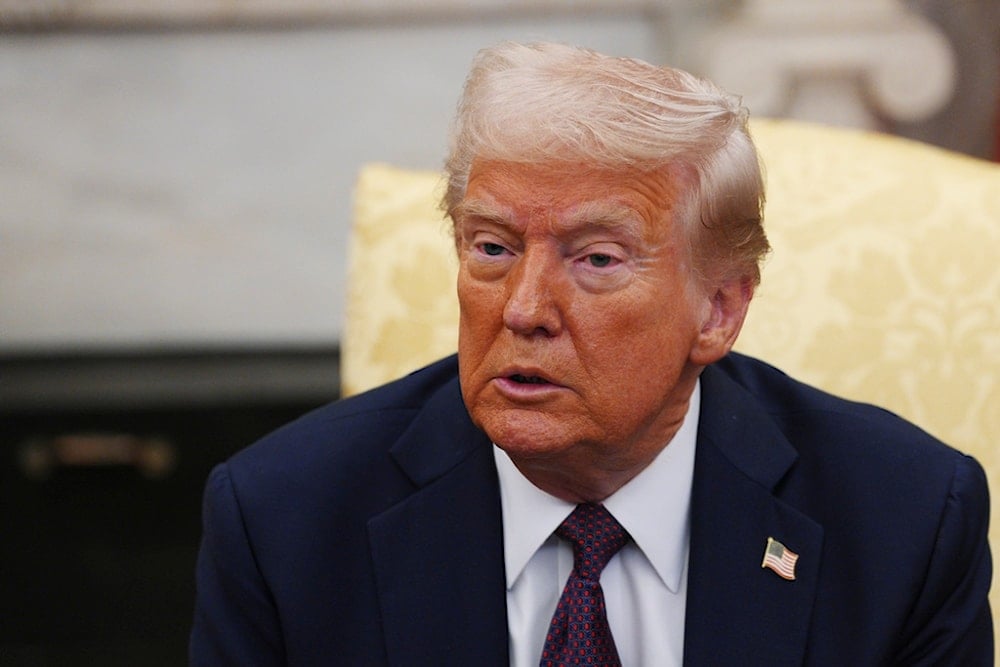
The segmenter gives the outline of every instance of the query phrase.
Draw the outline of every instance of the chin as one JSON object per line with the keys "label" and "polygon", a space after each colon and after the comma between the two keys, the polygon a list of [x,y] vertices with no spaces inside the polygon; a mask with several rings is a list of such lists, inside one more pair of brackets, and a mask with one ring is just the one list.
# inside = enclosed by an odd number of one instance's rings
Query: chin
{"label": "chin", "polygon": [[532,410],[509,409],[486,409],[473,412],[473,419],[487,434],[493,442],[513,458],[528,459],[546,458],[554,456],[573,448],[580,439],[574,435],[573,430],[557,416]]}

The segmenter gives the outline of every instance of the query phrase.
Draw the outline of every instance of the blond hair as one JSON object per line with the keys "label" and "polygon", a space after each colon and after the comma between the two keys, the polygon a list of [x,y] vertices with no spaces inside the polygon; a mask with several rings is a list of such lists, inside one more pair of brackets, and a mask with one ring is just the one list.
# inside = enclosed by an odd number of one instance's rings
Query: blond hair
{"label": "blond hair", "polygon": [[508,42],[480,51],[473,62],[453,125],[450,149],[445,166],[448,181],[442,204],[449,215],[463,198],[474,158],[537,163],[576,160],[613,168],[668,169],[679,181],[684,195],[677,210],[688,234],[696,269],[706,277],[743,278],[758,283],[760,262],[769,248],[762,224],[764,185],[758,157],[747,127],[748,114],[738,98],[682,70],[656,66],[634,59],[609,57],[590,50],[552,43],[523,44]]}

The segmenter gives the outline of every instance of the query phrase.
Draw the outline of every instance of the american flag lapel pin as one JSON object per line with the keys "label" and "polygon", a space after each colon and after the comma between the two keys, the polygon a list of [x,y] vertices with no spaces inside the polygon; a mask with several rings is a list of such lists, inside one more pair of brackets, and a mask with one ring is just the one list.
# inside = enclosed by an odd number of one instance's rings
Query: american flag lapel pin
{"label": "american flag lapel pin", "polygon": [[785,547],[782,543],[776,540],[772,537],[768,537],[764,555],[761,567],[770,569],[783,578],[787,580],[795,580],[795,566],[799,556]]}

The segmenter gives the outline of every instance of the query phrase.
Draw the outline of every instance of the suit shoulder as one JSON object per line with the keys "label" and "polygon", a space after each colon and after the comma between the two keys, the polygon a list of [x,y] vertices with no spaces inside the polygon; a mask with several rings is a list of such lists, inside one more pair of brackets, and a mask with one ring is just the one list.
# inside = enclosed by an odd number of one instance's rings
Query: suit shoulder
{"label": "suit shoulder", "polygon": [[822,443],[829,455],[833,447],[867,456],[882,454],[891,456],[949,458],[958,453],[915,424],[882,407],[839,397],[793,378],[782,371],[758,359],[734,353],[717,363],[718,370],[744,390],[750,393],[755,401],[779,426],[800,453],[815,443]]}
{"label": "suit shoulder", "polygon": [[[875,544],[889,532],[904,536],[898,551],[913,554],[932,548],[940,518],[948,507],[960,507],[979,522],[988,506],[988,489],[981,464],[952,448],[910,422],[882,408],[840,398],[795,380],[762,361],[739,355],[731,355],[712,368],[707,380],[714,395],[713,405],[736,414],[757,416],[751,427],[767,432],[764,437],[744,437],[744,432],[729,432],[737,443],[725,451],[745,469],[753,469],[756,461],[774,449],[790,446],[795,453],[793,462],[775,488],[778,495],[823,525],[832,544],[855,544],[859,536]],[[732,415],[721,414],[722,422]]]}
{"label": "suit shoulder", "polygon": [[430,399],[441,391],[447,391],[451,383],[457,386],[457,360],[452,356],[418,370],[405,377],[355,396],[335,401],[312,411],[281,427],[234,455],[228,463],[237,476],[242,471],[263,470],[288,472],[291,467],[308,469],[318,465],[349,470],[351,465],[378,452],[385,453]]}
{"label": "suit shoulder", "polygon": [[732,353],[715,365],[722,373],[752,395],[761,407],[774,417],[812,416],[818,418],[828,415],[832,419],[839,418],[845,422],[864,421],[869,426],[881,427],[921,433],[922,437],[933,438],[908,421],[886,409],[881,407],[840,397],[791,377],[783,371],[761,360],[741,354]]}

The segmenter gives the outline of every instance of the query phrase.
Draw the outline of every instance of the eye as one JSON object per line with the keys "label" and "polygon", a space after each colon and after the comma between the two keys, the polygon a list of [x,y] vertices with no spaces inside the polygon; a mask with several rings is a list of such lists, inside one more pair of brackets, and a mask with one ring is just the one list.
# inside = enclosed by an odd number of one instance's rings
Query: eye
{"label": "eye", "polygon": [[604,268],[610,266],[615,259],[610,255],[606,254],[595,253],[587,256],[587,260],[594,268]]}
{"label": "eye", "polygon": [[480,245],[481,249],[483,253],[489,256],[497,256],[501,255],[505,252],[505,248],[501,245],[494,243],[487,242]]}

